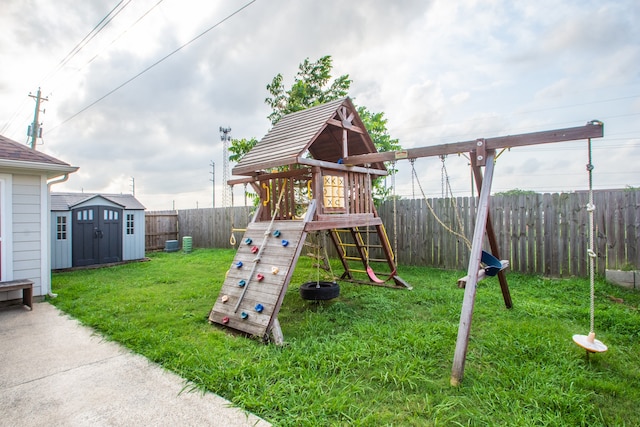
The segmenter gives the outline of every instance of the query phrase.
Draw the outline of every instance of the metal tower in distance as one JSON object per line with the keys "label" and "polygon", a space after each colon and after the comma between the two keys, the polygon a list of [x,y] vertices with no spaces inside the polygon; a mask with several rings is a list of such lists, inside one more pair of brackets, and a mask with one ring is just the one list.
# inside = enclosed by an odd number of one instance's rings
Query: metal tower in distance
{"label": "metal tower in distance", "polygon": [[230,173],[229,154],[228,150],[231,139],[230,133],[232,128],[228,127],[223,127],[219,127],[221,140],[223,144],[223,174],[222,183],[223,187],[222,192],[222,206],[224,207],[231,206],[232,200],[231,187],[227,183],[230,178]]}

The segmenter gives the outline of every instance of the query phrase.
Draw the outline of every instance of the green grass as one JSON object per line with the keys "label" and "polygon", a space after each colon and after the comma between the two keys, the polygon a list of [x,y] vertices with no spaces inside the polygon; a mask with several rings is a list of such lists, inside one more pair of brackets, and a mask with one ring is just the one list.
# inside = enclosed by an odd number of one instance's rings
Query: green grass
{"label": "green grass", "polygon": [[[197,389],[210,390],[279,426],[320,426],[343,425],[370,426],[506,425],[541,426],[640,426],[640,294],[596,281],[596,329],[599,339],[609,346],[609,352],[589,356],[572,342],[571,335],[589,333],[589,282],[584,279],[549,279],[536,276],[508,274],[514,309],[505,309],[496,278],[479,283],[463,384],[455,389],[449,382],[463,293],[454,283],[465,273],[401,266],[399,274],[415,287],[413,291],[391,289],[341,283],[341,298],[320,304],[300,300],[298,285],[316,277],[307,259],[300,260],[279,315],[287,346],[264,345],[258,340],[235,336],[206,321],[234,255],[234,250],[196,250],[192,253],[149,253],[151,261],[108,268],[53,274],[53,291],[59,295],[50,302],[97,331],[188,379]],[[622,304],[609,297],[623,298]]]}

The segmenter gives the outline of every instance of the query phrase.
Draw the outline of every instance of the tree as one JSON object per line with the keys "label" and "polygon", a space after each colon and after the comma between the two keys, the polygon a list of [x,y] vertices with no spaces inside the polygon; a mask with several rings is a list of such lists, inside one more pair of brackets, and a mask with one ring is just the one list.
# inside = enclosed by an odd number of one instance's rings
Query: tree
{"label": "tree", "polygon": [[237,162],[257,144],[258,140],[256,138],[252,138],[248,139],[245,138],[241,139],[233,139],[228,149],[230,153],[229,160],[235,162]]}
{"label": "tree", "polygon": [[498,196],[509,196],[528,195],[533,195],[537,194],[535,191],[531,190],[525,190],[517,188],[513,189],[501,192],[498,192],[493,195]]}
{"label": "tree", "polygon": [[[321,57],[317,62],[311,62],[308,57],[301,63],[291,88],[287,91],[283,84],[283,76],[279,72],[266,87],[271,96],[265,98],[265,103],[271,107],[273,111],[267,116],[273,126],[285,115],[347,96],[352,81],[347,74],[338,77],[332,81],[332,57],[328,55]],[[392,139],[388,133],[387,126],[387,120],[382,112],[374,114],[361,105],[357,110],[378,151],[394,151],[402,149],[397,139]],[[228,159],[237,162],[258,142],[256,138],[232,140],[229,150],[233,153]],[[389,190],[383,188],[381,179],[374,182],[374,198],[380,201],[388,198]],[[396,172],[396,169],[388,171],[392,174]]]}
{"label": "tree", "polygon": [[300,65],[292,86],[287,92],[282,82],[284,77],[280,73],[274,77],[271,83],[267,85],[267,89],[272,96],[265,99],[265,103],[271,107],[273,111],[268,117],[274,126],[284,115],[331,101],[346,96],[352,82],[347,75],[342,75],[329,84],[331,79],[332,57],[328,55],[321,58],[316,62],[310,62],[308,57]]}

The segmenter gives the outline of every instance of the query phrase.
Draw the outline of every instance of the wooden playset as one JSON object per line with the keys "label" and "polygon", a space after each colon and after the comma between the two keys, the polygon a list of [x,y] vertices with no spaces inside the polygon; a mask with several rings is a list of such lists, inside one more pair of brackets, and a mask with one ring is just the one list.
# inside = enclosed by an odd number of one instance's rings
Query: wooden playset
{"label": "wooden playset", "polygon": [[[454,386],[462,380],[470,331],[477,281],[486,276],[498,275],[506,308],[511,308],[512,303],[504,270],[508,265],[508,260],[500,260],[498,247],[489,212],[490,195],[497,149],[603,137],[603,124],[597,120],[578,127],[423,147],[391,152],[378,152],[349,97],[284,116],[250,152],[233,169],[233,175],[247,177],[229,181],[230,185],[249,183],[260,197],[259,207],[239,244],[237,252],[209,317],[209,321],[251,335],[281,343],[283,338],[277,316],[296,264],[308,233],[323,230],[329,235],[343,267],[342,280],[358,280],[358,274],[374,285],[411,289],[410,285],[398,276],[393,252],[383,224],[373,204],[372,181],[387,174],[385,162],[468,152],[479,195],[476,221],[471,245],[467,276],[461,280],[465,288],[451,379]],[[490,250],[481,250],[486,235]]]}
{"label": "wooden playset", "polygon": [[280,336],[277,316],[294,269],[308,233],[323,230],[327,231],[344,268],[341,280],[356,280],[360,277],[374,285],[410,288],[396,273],[394,256],[386,231],[373,203],[372,182],[375,177],[387,175],[384,162],[372,162],[364,166],[346,166],[342,160],[348,156],[375,153],[376,149],[350,99],[345,98],[284,116],[268,133],[233,169],[232,174],[249,178],[232,180],[230,184],[250,183],[260,198],[259,207],[239,244],[235,258],[209,317],[210,321],[259,337]]}

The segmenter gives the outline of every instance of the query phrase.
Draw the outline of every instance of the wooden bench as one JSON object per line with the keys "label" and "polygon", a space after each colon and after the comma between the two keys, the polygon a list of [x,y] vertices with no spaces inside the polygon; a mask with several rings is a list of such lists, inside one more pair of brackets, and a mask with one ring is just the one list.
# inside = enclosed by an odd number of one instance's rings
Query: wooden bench
{"label": "wooden bench", "polygon": [[22,289],[23,293],[23,304],[27,306],[32,310],[33,308],[33,281],[26,279],[21,279],[17,280],[0,282],[0,292],[7,292]]}

